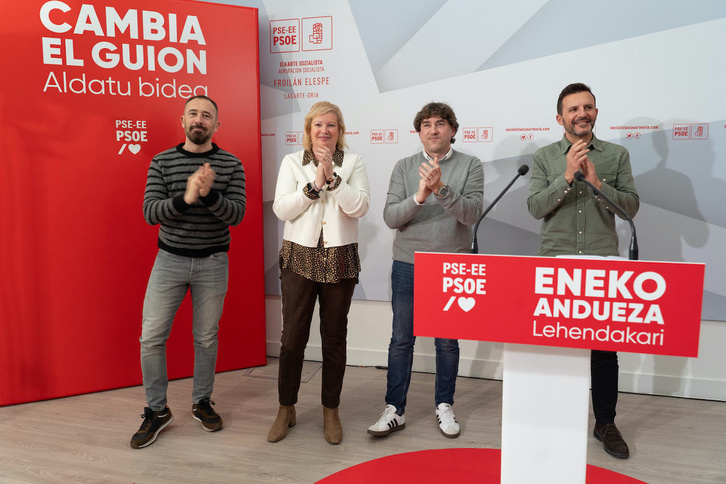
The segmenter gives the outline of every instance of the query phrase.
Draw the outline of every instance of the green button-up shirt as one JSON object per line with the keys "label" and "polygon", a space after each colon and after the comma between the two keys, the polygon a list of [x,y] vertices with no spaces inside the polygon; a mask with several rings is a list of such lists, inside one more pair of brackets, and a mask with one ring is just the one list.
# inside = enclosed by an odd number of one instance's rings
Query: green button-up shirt
{"label": "green button-up shirt", "polygon": [[[542,241],[538,256],[581,255],[615,256],[619,255],[614,215],[622,216],[603,199],[594,195],[592,189],[582,182],[573,180],[572,185],[568,184],[564,176],[567,167],[566,156],[572,144],[564,135],[562,140],[542,148],[534,153],[529,195],[527,202],[530,214],[537,219],[543,219],[541,230]],[[622,146],[600,140],[593,136],[588,157],[594,165],[597,175],[602,182],[601,192],[616,202],[632,217],[638,212],[639,198],[634,185],[628,151]]]}

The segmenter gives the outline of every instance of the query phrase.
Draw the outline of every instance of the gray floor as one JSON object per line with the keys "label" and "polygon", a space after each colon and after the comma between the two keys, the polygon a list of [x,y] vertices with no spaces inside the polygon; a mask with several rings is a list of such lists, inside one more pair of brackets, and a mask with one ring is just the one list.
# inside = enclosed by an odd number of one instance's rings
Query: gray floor
{"label": "gray floor", "polygon": [[[350,466],[387,455],[426,449],[471,447],[500,448],[502,382],[465,378],[458,379],[455,410],[463,431],[458,439],[445,439],[435,424],[433,401],[433,374],[413,374],[406,415],[407,429],[378,440],[365,434],[383,409],[385,371],[372,368],[348,367],[340,410],[345,434],[341,445],[331,446],[323,439],[319,363],[306,362],[297,410],[298,423],[284,440],[272,445],[265,440],[277,408],[277,359],[271,358],[267,367],[218,374],[213,399],[226,424],[220,432],[206,433],[190,415],[191,379],[170,382],[169,405],[176,418],[147,449],[131,450],[128,441],[140,424],[144,403],[143,388],[135,387],[42,402],[0,408],[0,483],[311,483]],[[633,452],[629,460],[617,460],[607,455],[595,438],[589,437],[588,464],[607,468],[650,483],[726,483],[726,403],[631,394],[620,394],[618,424]],[[386,483],[384,475],[378,484]]]}

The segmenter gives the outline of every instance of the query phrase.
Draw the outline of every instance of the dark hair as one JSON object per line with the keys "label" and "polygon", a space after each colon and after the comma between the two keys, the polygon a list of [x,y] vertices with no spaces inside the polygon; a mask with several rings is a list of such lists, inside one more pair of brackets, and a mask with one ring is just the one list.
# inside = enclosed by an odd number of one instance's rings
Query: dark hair
{"label": "dark hair", "polygon": [[188,103],[195,99],[203,99],[208,101],[213,104],[218,116],[219,110],[217,105],[216,102],[207,96],[203,95],[197,95],[187,99],[185,103],[185,109],[188,104]]}
{"label": "dark hair", "polygon": [[561,92],[558,98],[557,105],[557,114],[562,115],[563,104],[563,100],[566,96],[577,93],[582,92],[587,92],[591,94],[593,98],[593,101],[595,101],[595,96],[592,92],[589,86],[583,83],[572,83],[564,88]]}
{"label": "dark hair", "polygon": [[[438,117],[447,121],[453,129],[455,134],[458,130],[459,124],[456,118],[456,116],[452,108],[448,105],[444,103],[431,102],[424,106],[416,115],[413,123],[416,132],[420,132],[421,123],[426,119],[433,117]],[[454,143],[456,138],[452,137],[450,142]]]}

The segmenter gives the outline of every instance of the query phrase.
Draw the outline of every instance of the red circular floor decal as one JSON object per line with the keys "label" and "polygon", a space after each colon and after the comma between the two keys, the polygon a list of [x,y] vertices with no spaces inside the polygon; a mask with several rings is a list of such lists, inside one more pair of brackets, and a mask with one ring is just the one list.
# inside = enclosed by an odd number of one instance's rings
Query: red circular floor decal
{"label": "red circular floor decal", "polygon": [[[414,482],[422,484],[448,482],[473,482],[485,484],[498,484],[500,480],[500,469],[501,449],[481,449],[463,448],[461,449],[451,449],[429,450],[393,455],[365,462],[336,473],[319,481],[319,484],[371,484]],[[587,484],[635,484],[644,482],[621,474],[587,464],[586,476]]]}

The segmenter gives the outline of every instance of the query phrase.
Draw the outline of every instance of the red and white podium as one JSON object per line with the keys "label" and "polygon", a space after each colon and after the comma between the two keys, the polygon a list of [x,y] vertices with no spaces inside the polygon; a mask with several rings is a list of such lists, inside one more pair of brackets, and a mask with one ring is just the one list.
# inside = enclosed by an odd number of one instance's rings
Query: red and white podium
{"label": "red and white podium", "polygon": [[585,483],[588,426],[590,349],[690,357],[697,357],[705,264],[621,260],[617,258],[554,258],[428,253],[415,253],[414,332],[416,336],[464,339],[504,343],[501,482]]}

